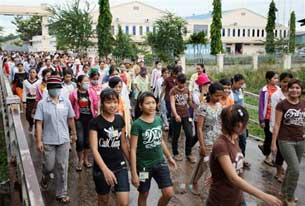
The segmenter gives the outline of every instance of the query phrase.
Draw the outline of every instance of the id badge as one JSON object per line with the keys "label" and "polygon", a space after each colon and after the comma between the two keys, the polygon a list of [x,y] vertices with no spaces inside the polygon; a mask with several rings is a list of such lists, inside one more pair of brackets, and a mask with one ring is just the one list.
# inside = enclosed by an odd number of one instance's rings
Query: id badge
{"label": "id badge", "polygon": [[139,178],[141,182],[145,182],[148,178],[149,180],[149,173],[147,172],[140,172],[139,174]]}
{"label": "id badge", "polygon": [[64,105],[65,104],[60,103],[56,105],[56,108],[59,110],[61,110],[65,108]]}
{"label": "id badge", "polygon": [[188,120],[190,122],[192,122],[193,121],[191,117],[189,117]]}

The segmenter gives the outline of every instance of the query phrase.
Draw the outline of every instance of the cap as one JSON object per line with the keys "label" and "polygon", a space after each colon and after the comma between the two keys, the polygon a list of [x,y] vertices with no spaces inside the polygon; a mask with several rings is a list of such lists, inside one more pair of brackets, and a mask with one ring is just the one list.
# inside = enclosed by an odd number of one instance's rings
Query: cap
{"label": "cap", "polygon": [[196,82],[196,84],[200,86],[203,85],[210,83],[210,81],[208,77],[205,73],[201,73],[203,74],[200,74],[195,82]]}
{"label": "cap", "polygon": [[51,76],[47,78],[47,89],[62,88],[62,81],[60,76],[55,75],[51,75]]}

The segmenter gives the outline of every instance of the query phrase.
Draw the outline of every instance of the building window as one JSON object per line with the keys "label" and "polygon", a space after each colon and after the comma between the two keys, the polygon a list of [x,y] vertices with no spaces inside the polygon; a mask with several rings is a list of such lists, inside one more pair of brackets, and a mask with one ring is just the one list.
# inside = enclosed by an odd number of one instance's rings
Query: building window
{"label": "building window", "polygon": [[115,33],[115,27],[113,26],[111,26],[111,31],[113,36]]}
{"label": "building window", "polygon": [[128,34],[129,34],[129,26],[125,26],[125,33]]}
{"label": "building window", "polygon": [[148,25],[146,28],[146,33],[150,32],[150,27]]}
{"label": "building window", "polygon": [[248,37],[250,37],[250,29],[248,29],[247,34]]}
{"label": "building window", "polygon": [[136,26],[133,26],[133,35],[136,35]]}
{"label": "building window", "polygon": [[246,35],[246,32],[244,28],[243,30],[243,37],[247,36]]}
{"label": "building window", "polygon": [[233,33],[232,31],[233,34],[233,37],[235,37],[235,29],[233,29]]}
{"label": "building window", "polygon": [[194,24],[193,29],[193,33],[198,33],[203,31],[204,32],[207,34],[208,29],[208,25],[204,25]]}
{"label": "building window", "polygon": [[227,36],[230,37],[230,27],[227,32]]}
{"label": "building window", "polygon": [[255,37],[255,30],[253,28],[252,33],[252,37]]}
{"label": "building window", "polygon": [[278,30],[275,30],[275,37],[278,37]]}
{"label": "building window", "polygon": [[281,39],[282,37],[282,30],[279,30],[279,35]]}
{"label": "building window", "polygon": [[261,36],[264,37],[265,36],[264,31],[265,30],[261,30]]}
{"label": "building window", "polygon": [[143,26],[139,26],[139,35],[143,35]]}
{"label": "building window", "polygon": [[222,31],[222,35],[224,38],[225,34],[225,29],[223,27]]}
{"label": "building window", "polygon": [[260,30],[258,28],[257,33],[257,37],[261,36],[260,35]]}
{"label": "building window", "polygon": [[286,37],[286,30],[284,30],[284,35],[283,33],[285,39]]}
{"label": "building window", "polygon": [[240,29],[238,29],[238,33],[237,36],[240,37]]}

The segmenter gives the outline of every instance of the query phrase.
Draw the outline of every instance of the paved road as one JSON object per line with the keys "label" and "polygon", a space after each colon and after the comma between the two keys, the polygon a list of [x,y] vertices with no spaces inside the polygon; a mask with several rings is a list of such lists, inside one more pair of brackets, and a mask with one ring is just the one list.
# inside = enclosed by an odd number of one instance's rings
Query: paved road
{"label": "paved road", "polygon": [[[246,156],[248,161],[250,161],[252,165],[251,170],[246,170],[244,176],[245,179],[252,184],[261,189],[275,195],[279,195],[280,185],[273,177],[275,172],[275,169],[265,165],[262,161],[263,160],[263,156],[257,147],[258,142],[249,138],[247,148],[247,152]],[[70,206],[97,206],[97,200],[90,169],[86,169],[79,173],[75,172],[76,158],[76,152],[72,149],[70,154],[69,179],[69,183],[68,187],[71,198]],[[186,184],[189,180],[194,166],[186,161],[178,162],[178,169],[174,171],[171,171],[173,181],[176,194],[171,202],[171,206],[175,205],[180,206],[184,205],[191,206],[201,206],[205,204],[206,197],[206,193],[203,186],[203,180],[200,180],[202,185],[201,190],[202,191],[200,196],[195,196],[188,192],[184,193],[181,192],[181,184]],[[35,167],[39,178],[41,177],[41,156],[35,148],[35,143],[33,135],[27,132],[27,129],[25,129],[28,139],[28,141]],[[300,179],[296,193],[296,195],[299,199],[298,205],[303,206],[305,205],[305,158],[301,166],[301,172]],[[52,184],[49,190],[43,193],[45,200],[47,206],[55,206],[59,205],[55,200],[54,184]],[[156,206],[160,193],[155,182],[153,182],[148,201],[148,206]],[[265,204],[255,198],[245,194],[245,197],[249,206],[265,206]],[[137,206],[137,192],[133,186],[131,186],[130,203],[131,206]],[[24,128],[27,128],[27,124],[23,116]],[[184,142],[182,137],[180,141],[181,146]]]}

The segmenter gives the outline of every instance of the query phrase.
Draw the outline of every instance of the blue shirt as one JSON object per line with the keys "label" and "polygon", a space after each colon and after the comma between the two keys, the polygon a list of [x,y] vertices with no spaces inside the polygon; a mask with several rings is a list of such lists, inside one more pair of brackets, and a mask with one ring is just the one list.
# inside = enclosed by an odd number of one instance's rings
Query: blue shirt
{"label": "blue shirt", "polygon": [[237,90],[233,90],[232,88],[233,100],[234,98],[234,104],[242,105],[243,107],[244,101],[244,97],[243,90],[241,89]]}
{"label": "blue shirt", "polygon": [[38,103],[36,113],[33,119],[43,121],[43,129],[42,140],[43,144],[56,145],[60,145],[65,143],[70,142],[68,122],[68,118],[74,118],[75,114],[71,104],[69,100],[60,96],[59,99],[59,103],[55,104],[49,96],[43,99]]}

